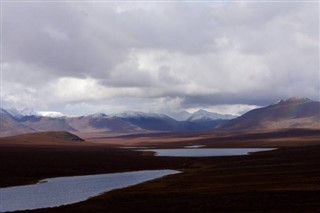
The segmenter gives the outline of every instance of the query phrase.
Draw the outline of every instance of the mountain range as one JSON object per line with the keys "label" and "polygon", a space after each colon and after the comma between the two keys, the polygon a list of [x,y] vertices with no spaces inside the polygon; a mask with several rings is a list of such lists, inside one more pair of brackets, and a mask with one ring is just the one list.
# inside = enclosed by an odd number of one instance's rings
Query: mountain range
{"label": "mountain range", "polygon": [[123,113],[107,115],[103,113],[73,117],[64,116],[60,113],[50,112],[35,113],[30,110],[24,110],[24,112],[20,112],[14,109],[0,109],[0,124],[1,136],[8,136],[31,132],[46,131],[92,132],[115,133],[140,133],[154,131],[164,131],[168,132],[177,131],[236,131],[263,130],[267,130],[289,128],[305,128],[320,129],[320,102],[311,100],[306,98],[293,98],[286,100],[282,100],[274,104],[264,107],[252,110],[236,118],[231,115],[223,115],[202,110],[192,113],[185,112],[177,113],[173,117],[163,114],[128,111]]}
{"label": "mountain range", "polygon": [[123,113],[107,115],[103,113],[73,117],[64,116],[60,113],[56,112],[47,112],[37,113],[32,110],[24,110],[21,112],[15,109],[0,109],[1,121],[0,125],[1,131],[1,136],[9,136],[24,133],[42,131],[58,131],[81,132],[93,132],[116,133],[144,132],[155,131],[201,131],[210,130],[228,121],[229,120],[225,119],[228,115],[221,115],[203,110],[190,114],[189,117],[184,120],[177,120],[164,114],[148,113],[129,111]]}
{"label": "mountain range", "polygon": [[192,113],[185,111],[178,112],[174,113],[171,113],[168,115],[178,121],[194,121],[213,120],[222,119],[229,120],[234,118],[238,116],[227,114],[222,114],[211,112],[206,111],[206,110],[201,109],[197,111],[193,113]]}

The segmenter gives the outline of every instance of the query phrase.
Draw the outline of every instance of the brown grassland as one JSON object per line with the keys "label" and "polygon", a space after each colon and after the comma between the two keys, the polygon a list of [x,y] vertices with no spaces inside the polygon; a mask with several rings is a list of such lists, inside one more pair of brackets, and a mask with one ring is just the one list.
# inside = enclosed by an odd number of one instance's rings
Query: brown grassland
{"label": "brown grassland", "polygon": [[[320,212],[320,130],[285,130],[276,132],[224,133],[208,133],[178,134],[170,133],[121,136],[114,137],[86,138],[86,142],[76,141],[66,141],[66,139],[53,139],[44,133],[5,138],[0,138],[0,187],[34,183],[41,179],[50,177],[94,174],[152,169],[176,169],[182,171],[182,173],[165,177],[127,188],[115,190],[79,203],[55,208],[30,211],[23,212],[64,212],[68,213],[85,212]],[[214,147],[277,147],[277,150],[257,153],[245,156],[192,158],[184,157],[160,157],[119,147],[123,146],[172,147],[182,147],[186,145],[197,145],[199,144]]]}

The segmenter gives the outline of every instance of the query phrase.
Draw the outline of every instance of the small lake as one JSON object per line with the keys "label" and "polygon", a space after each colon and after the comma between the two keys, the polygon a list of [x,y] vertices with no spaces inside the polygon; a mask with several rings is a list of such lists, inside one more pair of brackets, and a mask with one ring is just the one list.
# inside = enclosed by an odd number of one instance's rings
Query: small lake
{"label": "small lake", "polygon": [[36,184],[4,188],[0,188],[0,212],[9,212],[13,211],[35,209],[53,207],[75,203],[86,200],[91,197],[96,196],[108,191],[116,189],[123,188],[168,175],[180,173],[179,171],[173,170],[144,170],[146,171],[141,171],[94,175],[79,176],[65,177],[51,178],[43,180]]}
{"label": "small lake", "polygon": [[188,146],[183,147],[185,148],[202,148],[206,146],[204,145],[192,145]]}
{"label": "small lake", "polygon": [[137,150],[140,151],[144,151],[155,152],[156,157],[157,156],[176,157],[204,157],[225,156],[231,156],[248,155],[248,154],[257,152],[274,150],[276,148],[179,148],[177,149],[153,149]]}

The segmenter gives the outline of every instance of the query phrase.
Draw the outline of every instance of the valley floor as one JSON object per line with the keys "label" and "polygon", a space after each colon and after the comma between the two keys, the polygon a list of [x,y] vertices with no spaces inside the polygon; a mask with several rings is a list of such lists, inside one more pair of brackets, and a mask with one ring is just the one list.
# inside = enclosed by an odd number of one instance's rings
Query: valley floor
{"label": "valley floor", "polygon": [[[124,138],[109,139],[105,142],[101,141],[97,144],[61,146],[57,145],[42,146],[38,145],[17,145],[0,142],[0,187],[31,183],[44,178],[60,176],[65,176],[151,169],[177,169],[183,171],[183,173],[159,179],[123,189],[116,190],[91,199],[87,201],[62,207],[24,212],[148,212],[320,212],[320,136],[319,131],[297,131],[282,133],[261,133],[212,136],[204,135],[185,136],[158,137]],[[146,153],[141,153],[109,145],[122,140],[125,145],[131,140],[141,141],[143,146],[175,147],[193,144],[207,144],[211,147],[238,147],[260,147],[276,147],[276,141],[280,142],[279,149],[268,152],[263,152],[245,156],[197,158],[156,157]],[[168,143],[163,143],[166,139]]]}

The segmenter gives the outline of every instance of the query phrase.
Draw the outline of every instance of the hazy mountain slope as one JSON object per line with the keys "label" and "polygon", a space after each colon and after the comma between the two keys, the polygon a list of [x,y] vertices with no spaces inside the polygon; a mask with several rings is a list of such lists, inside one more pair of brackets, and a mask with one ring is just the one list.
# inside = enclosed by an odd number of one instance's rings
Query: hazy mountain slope
{"label": "hazy mountain slope", "polygon": [[179,112],[172,112],[168,114],[167,115],[174,119],[178,121],[184,121],[188,120],[188,118],[193,114],[186,111],[181,111]]}
{"label": "hazy mountain slope", "polygon": [[171,113],[168,115],[178,121],[193,121],[204,120],[202,121],[211,120],[218,120],[220,119],[225,120],[229,120],[234,118],[237,116],[226,114],[222,114],[211,112],[201,109],[193,113],[190,113],[186,111],[184,111],[173,113]]}
{"label": "hazy mountain slope", "polygon": [[229,115],[225,115],[217,113],[210,112],[201,109],[191,114],[189,118],[186,120],[191,121],[197,121],[201,120],[205,121],[214,120],[218,120],[222,119],[223,120],[227,120],[235,118],[237,116]]}
{"label": "hazy mountain slope", "polygon": [[0,135],[1,137],[14,135],[18,134],[31,132],[36,131],[30,127],[24,125],[17,122],[13,116],[5,110],[0,108]]}
{"label": "hazy mountain slope", "polygon": [[[229,121],[230,120],[218,119],[216,120],[196,120],[191,122],[194,129],[199,130],[210,130],[218,128]],[[187,122],[190,123],[190,121]]]}
{"label": "hazy mountain slope", "polygon": [[117,114],[113,115],[114,118],[117,118],[127,122],[135,125],[141,128],[146,130],[159,131],[174,131],[178,130],[181,125],[180,122],[173,119],[168,116],[160,114],[150,113],[136,112],[130,111],[125,113]]}
{"label": "hazy mountain slope", "polygon": [[199,131],[210,130],[214,128],[219,125],[223,124],[226,121],[222,120],[212,120],[208,119],[202,120],[202,119],[191,121],[178,121],[166,115],[162,114],[135,112],[131,111],[129,112],[113,115],[115,117],[120,118],[143,129],[153,131]]}
{"label": "hazy mountain slope", "polygon": [[320,102],[314,101],[304,98],[292,98],[285,101],[281,101],[276,104],[261,108],[252,110],[243,115],[228,122],[220,127],[221,130],[233,130],[237,131],[246,130],[272,129],[291,128],[311,128],[320,129]]}
{"label": "hazy mountain slope", "polygon": [[32,128],[36,130],[37,131],[76,131],[76,129],[75,129],[69,125],[66,121],[66,118],[63,117],[59,118],[45,117],[41,116],[37,116],[31,115],[33,116],[26,116],[18,120],[20,122],[19,123]]}
{"label": "hazy mountain slope", "polygon": [[67,118],[67,120],[68,124],[78,131],[88,132],[93,131],[115,132],[124,132],[141,131],[141,128],[137,127],[137,126],[123,120],[119,118],[113,117],[108,116],[103,114],[97,114],[93,115],[85,116],[71,118]]}

